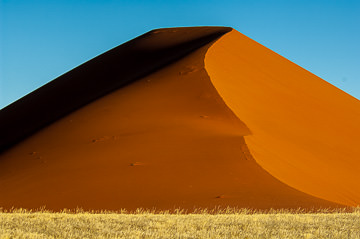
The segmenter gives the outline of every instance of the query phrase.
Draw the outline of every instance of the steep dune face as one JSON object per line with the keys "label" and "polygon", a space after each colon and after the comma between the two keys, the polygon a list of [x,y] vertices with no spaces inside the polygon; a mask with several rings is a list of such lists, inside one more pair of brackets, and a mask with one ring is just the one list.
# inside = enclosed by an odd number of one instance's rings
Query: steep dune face
{"label": "steep dune face", "polygon": [[[299,208],[341,207],[341,205],[314,197],[290,187],[275,178],[259,166],[250,153],[244,139],[254,136],[254,132],[235,115],[224,102],[209,77],[204,67],[204,59],[211,42],[179,60],[151,74],[100,98],[51,124],[7,150],[0,155],[0,207],[16,207],[35,208],[45,205],[50,209],[58,210],[63,208],[106,209],[135,209],[139,207],[147,208],[170,209],[179,207],[185,209],[222,207],[231,206],[263,209],[274,208]],[[112,78],[121,78],[121,72],[115,71]]]}
{"label": "steep dune face", "polygon": [[238,32],[233,30],[215,43],[208,51],[205,60],[205,65],[212,82],[225,102],[252,133],[244,138],[251,153],[257,162],[267,171],[281,181],[303,192],[332,201],[353,206],[360,204],[360,111],[360,101],[352,97],[312,74]]}

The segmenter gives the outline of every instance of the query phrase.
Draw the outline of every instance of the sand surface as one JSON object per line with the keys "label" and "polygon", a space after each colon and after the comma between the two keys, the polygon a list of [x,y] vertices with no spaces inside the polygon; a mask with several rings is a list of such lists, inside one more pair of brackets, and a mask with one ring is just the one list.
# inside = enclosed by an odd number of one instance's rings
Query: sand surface
{"label": "sand surface", "polygon": [[[1,137],[3,151],[0,157],[0,207],[8,208],[13,207],[36,208],[46,205],[48,209],[59,210],[64,208],[105,209],[114,210],[124,208],[131,210],[139,207],[163,209],[183,208],[244,207],[260,209],[277,208],[316,208],[353,206],[359,204],[359,140],[355,137],[359,134],[360,102],[303,69],[237,32],[228,28],[178,28],[153,31],[108,52],[60,77],[0,112],[6,119],[1,127],[15,130],[16,137]],[[139,66],[125,60],[135,52],[143,61]],[[35,127],[26,120],[33,121],[43,117],[47,118]],[[63,102],[54,96],[54,92],[67,99]],[[86,91],[88,77],[94,86]],[[32,107],[38,115],[25,110]],[[153,64],[152,57],[158,59],[159,64]],[[70,103],[75,96],[76,107]],[[111,72],[105,63],[112,64]],[[69,92],[75,81],[75,90]],[[95,91],[98,83],[101,93]],[[163,53],[157,54],[159,47]],[[33,99],[39,100],[35,106]]]}
{"label": "sand surface", "polygon": [[205,60],[205,65],[212,82],[225,102],[238,117],[253,132],[245,140],[253,156],[261,167],[283,182],[297,189],[315,196],[343,204],[355,206],[360,204],[360,101],[291,62],[238,32],[234,30],[214,44],[207,53]]}

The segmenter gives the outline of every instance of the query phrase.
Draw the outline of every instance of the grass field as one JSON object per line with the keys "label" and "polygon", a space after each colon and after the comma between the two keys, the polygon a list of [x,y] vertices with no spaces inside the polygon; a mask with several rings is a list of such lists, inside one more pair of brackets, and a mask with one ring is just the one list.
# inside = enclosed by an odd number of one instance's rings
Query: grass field
{"label": "grass field", "polygon": [[133,213],[128,213],[124,211],[115,213],[111,212],[98,213],[77,211],[77,212],[64,211],[60,213],[53,213],[46,210],[34,212],[23,210],[14,210],[10,212],[0,211],[0,238],[121,238],[360,238],[360,210],[356,209],[352,212],[337,211],[331,212],[324,211],[315,213],[272,211],[266,213],[254,212],[247,210],[228,210],[215,212],[201,211],[190,214],[180,212],[175,213],[163,212],[152,212],[139,210]]}

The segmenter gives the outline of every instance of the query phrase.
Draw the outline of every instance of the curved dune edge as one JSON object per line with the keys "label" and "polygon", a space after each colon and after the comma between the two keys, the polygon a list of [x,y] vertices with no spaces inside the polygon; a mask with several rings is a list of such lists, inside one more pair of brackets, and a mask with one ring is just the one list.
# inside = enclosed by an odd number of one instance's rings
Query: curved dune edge
{"label": "curved dune edge", "polygon": [[290,186],[310,195],[349,206],[358,206],[360,202],[360,171],[360,125],[360,101],[342,91],[233,29],[214,43],[209,49],[205,57],[205,67],[214,86],[226,104],[250,130],[252,134],[244,137],[250,151],[257,163],[273,176]]}
{"label": "curved dune edge", "polygon": [[53,210],[81,208],[98,210],[105,209],[110,210],[143,208],[169,210],[176,208],[192,210],[196,208],[241,207],[258,209],[281,208],[336,208],[344,206],[306,194],[286,185],[268,173],[254,161],[244,140],[253,133],[223,101],[208,74],[204,67],[204,57],[212,43],[202,47],[183,58],[139,80],[108,94],[60,119],[29,137],[0,155],[0,207],[6,208],[19,207],[31,209],[43,206]]}

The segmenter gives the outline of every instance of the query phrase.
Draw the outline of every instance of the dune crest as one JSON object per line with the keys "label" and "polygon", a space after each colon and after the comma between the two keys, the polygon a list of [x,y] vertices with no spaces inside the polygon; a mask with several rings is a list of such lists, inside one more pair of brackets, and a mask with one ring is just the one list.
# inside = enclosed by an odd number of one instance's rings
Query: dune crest
{"label": "dune crest", "polygon": [[[224,207],[242,207],[258,209],[281,208],[332,208],[355,205],[347,200],[340,200],[331,193],[317,195],[306,187],[312,178],[307,178],[307,173],[300,176],[307,183],[295,184],[292,175],[284,177],[282,172],[299,175],[302,169],[297,163],[302,160],[300,156],[284,162],[294,165],[294,169],[283,165],[283,157],[291,156],[291,148],[286,148],[280,158],[275,158],[274,154],[285,145],[279,143],[287,131],[292,132],[280,113],[285,109],[279,106],[279,120],[274,116],[266,121],[261,117],[269,111],[265,102],[257,100],[258,94],[276,98],[271,92],[292,89],[292,85],[281,81],[274,85],[268,85],[262,75],[283,74],[278,68],[267,65],[267,58],[271,62],[279,57],[267,49],[252,42],[234,30],[229,33],[229,28],[200,28],[157,29],[108,52],[77,68],[29,95],[0,113],[7,118],[8,125],[30,129],[22,134],[17,128],[16,136],[7,141],[4,136],[1,142],[8,147],[0,154],[0,207],[9,208],[13,207],[36,208],[46,205],[48,209],[59,210],[66,208],[102,209],[115,210],[120,209],[153,208],[170,210],[176,208],[186,209]],[[67,91],[73,80],[81,87],[90,78],[100,86],[102,94],[91,90],[79,94],[76,108],[67,101],[63,104],[53,98],[61,111],[50,107],[45,109],[55,112],[35,128],[28,122],[20,121],[10,122],[14,115],[29,116],[30,112],[18,109],[32,107],[31,99],[45,99],[58,89],[58,96]],[[145,56],[144,65],[148,67],[152,55],[158,56],[158,47],[162,48],[161,64],[135,77],[122,78],[124,66],[115,67],[135,51],[138,56]],[[247,77],[253,75],[264,84],[259,87],[256,82],[249,82]],[[301,78],[303,69],[293,65],[289,74],[300,72]],[[289,93],[281,99],[296,101],[298,97]],[[163,46],[170,43],[172,50],[168,56]],[[358,200],[339,190],[339,195],[352,200]],[[34,107],[42,115],[46,114],[44,106]],[[326,187],[318,176],[319,183],[309,189],[316,189],[320,185]],[[92,78],[91,72],[96,72],[101,79]],[[104,61],[114,66],[110,72]],[[115,54],[119,48],[128,54]],[[284,60],[278,60],[277,64],[287,65]],[[302,140],[294,142],[301,148]],[[272,128],[276,122],[280,122],[278,128]],[[269,154],[269,158],[261,156],[264,152]],[[348,158],[354,167],[359,166]],[[301,126],[304,122],[295,121]]]}
{"label": "dune crest", "polygon": [[187,28],[161,29],[151,31],[106,52],[64,74],[1,110],[0,115],[1,122],[0,127],[0,152],[4,151],[37,131],[89,103],[116,90],[166,66],[206,44],[218,38],[232,29],[227,27],[189,27]]}

